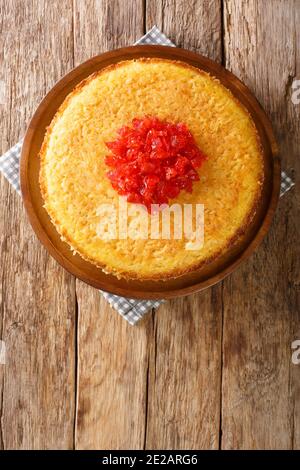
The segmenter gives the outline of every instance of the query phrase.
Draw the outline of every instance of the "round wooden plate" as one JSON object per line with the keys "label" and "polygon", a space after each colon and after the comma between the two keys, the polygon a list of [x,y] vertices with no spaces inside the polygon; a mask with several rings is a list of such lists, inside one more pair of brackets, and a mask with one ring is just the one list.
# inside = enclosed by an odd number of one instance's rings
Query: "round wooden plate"
{"label": "round wooden plate", "polygon": [[[278,200],[280,188],[280,165],[277,146],[270,122],[260,105],[245,85],[231,73],[218,64],[200,55],[186,50],[163,46],[133,46],[104,53],[91,59],[74,69],[58,82],[42,101],[35,113],[26,132],[22,150],[20,171],[21,187],[24,204],[31,224],[36,234],[51,255],[66,269],[75,276],[95,287],[115,294],[133,298],[169,298],[186,295],[206,288],[218,282],[231,272],[254,251],[268,231]],[[140,57],[159,57],[174,60],[180,60],[207,71],[220,80],[243,104],[252,116],[258,131],[263,148],[265,175],[262,200],[252,225],[240,242],[223,256],[193,273],[163,282],[118,280],[115,276],[105,274],[102,270],[85,261],[78,255],[73,255],[67,244],[61,241],[60,237],[44,208],[39,186],[39,154],[46,128],[50,123],[59,106],[76,85],[92,73],[113,63]]]}

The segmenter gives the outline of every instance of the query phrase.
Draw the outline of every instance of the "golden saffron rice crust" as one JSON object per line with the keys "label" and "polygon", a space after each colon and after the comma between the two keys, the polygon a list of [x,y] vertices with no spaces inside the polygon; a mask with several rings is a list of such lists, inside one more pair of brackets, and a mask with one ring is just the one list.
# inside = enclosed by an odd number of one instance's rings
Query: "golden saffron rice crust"
{"label": "golden saffron rice crust", "polygon": [[[261,147],[255,126],[248,112],[218,80],[205,72],[184,63],[158,59],[139,59],[119,63],[95,73],[79,84],[67,97],[57,112],[47,131],[40,154],[40,185],[47,212],[61,237],[71,248],[85,259],[118,277],[159,280],[175,277],[198,268],[219,256],[231,247],[247,229],[254,216],[260,200],[263,177],[263,160]],[[171,203],[188,204],[204,203],[205,224],[204,229],[204,244],[201,249],[186,251],[187,239],[177,240],[130,239],[104,240],[97,235],[100,220],[99,209],[103,204],[113,204],[118,207],[119,197],[106,176],[107,168],[104,159],[108,152],[104,142],[114,140],[117,130],[126,124],[130,125],[133,118],[152,115],[164,120],[186,123],[200,148],[209,158],[199,170],[200,180],[194,184],[192,194],[183,192]],[[128,218],[132,228],[135,223],[134,215]]]}

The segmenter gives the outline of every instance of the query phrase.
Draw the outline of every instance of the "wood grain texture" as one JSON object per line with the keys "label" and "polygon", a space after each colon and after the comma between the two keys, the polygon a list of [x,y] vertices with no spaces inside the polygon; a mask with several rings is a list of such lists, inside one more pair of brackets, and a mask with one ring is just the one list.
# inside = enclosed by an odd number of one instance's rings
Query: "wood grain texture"
{"label": "wood grain texture", "polygon": [[224,39],[226,66],[249,85],[260,100],[271,117],[280,143],[283,168],[295,167],[296,189],[282,198],[271,230],[266,240],[250,261],[225,281],[224,294],[223,375],[222,400],[222,448],[281,449],[299,448],[299,397],[300,383],[299,368],[291,363],[291,341],[300,337],[299,296],[299,248],[299,199],[299,147],[300,142],[299,107],[295,107],[291,100],[291,85],[299,70],[300,57],[298,47],[300,2],[278,0],[266,2],[255,0],[245,2],[235,1],[225,1],[224,15],[225,33]]}
{"label": "wood grain texture", "polygon": [[[150,318],[137,327],[133,328],[113,310],[97,291],[77,280],[78,312],[78,372],[76,438],[76,448],[83,449],[140,449],[144,447],[146,404],[147,372]],[[79,0],[74,3],[75,32],[74,47],[74,56],[76,64],[105,50],[132,44],[143,34],[143,1],[95,1],[83,2]]]}
{"label": "wood grain texture", "polygon": [[193,295],[180,299],[170,301],[155,313],[153,324],[154,334],[151,340],[149,363],[148,407],[146,437],[146,449],[217,449],[219,444],[220,397],[222,302],[223,304],[222,285],[210,289],[207,293]]}
{"label": "wood grain texture", "polygon": [[[146,448],[151,449],[217,449],[219,444],[221,355],[222,311],[223,298],[222,291],[222,284],[199,294],[168,302],[155,313],[154,322],[155,335],[151,338],[150,351]],[[222,55],[221,44],[221,13],[220,2],[206,2],[164,1],[160,2],[147,2],[146,19],[147,29],[155,23],[177,44],[185,48],[206,54],[211,58],[221,62]]]}
{"label": "wood grain texture", "polygon": [[87,0],[83,1],[79,0],[74,0],[74,56],[75,66],[92,57],[106,51],[134,44],[144,33],[144,4],[143,0]]}
{"label": "wood grain texture", "polygon": [[78,324],[78,403],[76,425],[76,449],[142,449],[144,445],[147,390],[148,339],[151,334],[151,323],[149,318],[133,328],[115,311],[111,309],[98,291],[78,281],[77,286],[77,292],[79,309]]}
{"label": "wood grain texture", "polygon": [[222,62],[222,31],[221,0],[191,0],[187,1],[183,0],[166,0],[154,1],[148,0],[146,3],[146,29],[150,29],[155,24],[179,47],[186,48],[202,54],[218,62]]}
{"label": "wood grain texture", "polygon": [[[0,216],[1,251],[1,339],[5,341],[7,350],[6,365],[0,365],[0,378],[1,448],[13,449],[73,448],[73,438],[75,381],[74,372],[74,327],[75,293],[74,279],[53,261],[37,241],[28,223],[20,198],[1,175],[0,188],[1,211]],[[51,1],[43,3],[38,1],[1,1],[1,46],[1,80],[4,85],[4,99],[0,106],[1,118],[2,151],[6,150],[23,135],[30,116],[39,101],[56,80],[72,67],[72,39],[70,35],[72,20],[70,2]]]}

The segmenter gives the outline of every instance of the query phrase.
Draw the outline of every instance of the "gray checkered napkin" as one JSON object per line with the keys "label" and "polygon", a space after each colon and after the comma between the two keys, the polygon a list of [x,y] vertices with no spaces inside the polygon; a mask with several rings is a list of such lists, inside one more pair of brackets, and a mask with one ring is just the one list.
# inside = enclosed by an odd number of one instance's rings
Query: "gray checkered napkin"
{"label": "gray checkered napkin", "polygon": [[[106,292],[100,291],[104,297],[115,310],[132,325],[139,321],[150,309],[159,307],[165,300],[138,300],[130,299],[110,294]],[[19,175],[19,161],[22,144],[22,140],[4,154],[0,159],[0,170],[17,192],[20,194]],[[141,38],[135,44],[146,44],[163,45],[175,47],[175,45],[155,26],[150,30]],[[291,189],[294,183],[290,177],[284,172],[282,172],[281,190],[280,195],[281,196]]]}

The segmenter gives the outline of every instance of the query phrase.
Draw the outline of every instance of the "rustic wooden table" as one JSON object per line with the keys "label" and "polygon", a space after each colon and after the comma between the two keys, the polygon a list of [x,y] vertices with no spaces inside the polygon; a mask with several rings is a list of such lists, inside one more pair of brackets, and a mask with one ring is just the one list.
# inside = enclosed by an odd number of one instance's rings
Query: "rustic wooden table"
{"label": "rustic wooden table", "polygon": [[300,448],[300,366],[292,363],[291,342],[300,338],[300,265],[299,261],[300,211],[299,199],[300,105],[293,105],[291,98],[293,80],[300,76],[300,0],[90,0],[0,0],[0,43],[2,100],[0,104],[1,148],[3,152],[20,139],[37,104],[54,83],[68,71],[90,57],[107,50],[133,43],[155,23],[178,45],[201,53],[224,64],[247,84],[264,106],[272,121],[280,144],[283,168],[295,170],[296,187],[281,199],[270,233],[253,257],[223,282],[203,293],[170,302],[149,314],[137,327],[131,327],[112,309],[96,290],[75,279],[50,258],[37,240],[29,224],[20,198],[2,176],[0,189],[1,283],[0,339],[6,342],[6,365],[0,365],[0,447],[6,449],[185,449]]}

